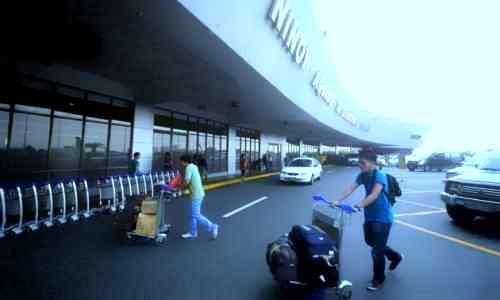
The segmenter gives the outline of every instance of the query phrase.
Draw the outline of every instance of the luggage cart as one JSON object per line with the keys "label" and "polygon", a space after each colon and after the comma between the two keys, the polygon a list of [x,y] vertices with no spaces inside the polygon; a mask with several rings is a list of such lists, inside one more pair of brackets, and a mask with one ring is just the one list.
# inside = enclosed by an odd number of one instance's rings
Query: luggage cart
{"label": "luggage cart", "polygon": [[116,196],[118,200],[118,205],[117,205],[119,210],[122,211],[125,209],[126,197],[126,192],[125,188],[124,179],[122,176],[118,176],[115,178],[115,182],[117,182],[117,188],[116,192],[117,194]]}
{"label": "luggage cart", "polygon": [[84,218],[88,218],[92,216],[92,212],[90,204],[90,196],[87,179],[81,178],[76,183],[79,204],[78,206],[82,208],[80,211],[80,215],[84,217]]}
{"label": "luggage cart", "polygon": [[[341,269],[341,263],[340,259],[342,251],[342,244],[344,227],[350,220],[352,213],[356,212],[351,206],[345,205],[340,205],[334,206],[323,197],[320,195],[316,195],[312,197],[314,201],[312,217],[312,223],[326,232],[330,237],[336,241],[337,248],[336,263],[338,267],[339,274],[342,274]],[[335,289],[335,292],[339,300],[348,300],[352,298],[352,283],[346,280],[341,280]]]}
{"label": "luggage cart", "polygon": [[46,183],[38,186],[37,191],[39,206],[39,223],[44,225],[45,227],[49,228],[54,225],[53,220],[53,200],[52,187],[50,183]]}
{"label": "luggage cart", "polygon": [[146,182],[149,190],[149,194],[152,198],[153,197],[155,196],[154,189],[154,179],[152,174],[151,173],[146,175]]}
{"label": "luggage cart", "polygon": [[170,231],[171,225],[167,223],[166,212],[165,210],[166,206],[167,199],[165,196],[164,198],[160,197],[157,201],[157,205],[158,205],[157,209],[155,229],[153,235],[149,236],[136,233],[135,230],[126,233],[128,239],[131,240],[143,239],[148,240],[154,240],[157,244],[161,244],[167,240]]}
{"label": "luggage cart", "polygon": [[99,200],[99,206],[98,211],[103,211],[116,212],[117,195],[117,191],[114,178],[112,177],[105,177],[107,178],[102,178],[98,180],[97,184]]}
{"label": "luggage cart", "polygon": [[128,174],[125,178],[126,195],[129,197],[133,197],[134,195],[134,190],[132,182],[134,181],[132,179]]}
{"label": "luggage cart", "polygon": [[32,185],[27,185],[22,188],[22,198],[23,206],[22,204],[23,214],[22,212],[23,218],[23,227],[28,229],[31,231],[35,231],[39,229],[39,202],[37,190],[35,184],[30,184]]}
{"label": "luggage cart", "polygon": [[65,224],[67,221],[67,214],[66,195],[66,191],[65,184],[62,182],[56,182],[53,186],[53,200],[54,218],[57,223],[61,224]]}
{"label": "luggage cart", "polygon": [[4,228],[5,232],[10,232],[16,235],[22,234],[24,232],[23,221],[24,223],[23,206],[23,200],[21,186],[17,185],[5,191],[5,205],[6,217],[5,219],[6,223]]}
{"label": "luggage cart", "polygon": [[0,188],[0,239],[4,237],[5,237],[6,215],[5,197],[5,193],[3,189],[4,188]]}
{"label": "luggage cart", "polygon": [[79,212],[79,208],[78,191],[77,186],[75,180],[71,179],[70,180],[63,183],[65,187],[66,208],[66,212],[69,219],[75,222],[79,220],[80,216]]}

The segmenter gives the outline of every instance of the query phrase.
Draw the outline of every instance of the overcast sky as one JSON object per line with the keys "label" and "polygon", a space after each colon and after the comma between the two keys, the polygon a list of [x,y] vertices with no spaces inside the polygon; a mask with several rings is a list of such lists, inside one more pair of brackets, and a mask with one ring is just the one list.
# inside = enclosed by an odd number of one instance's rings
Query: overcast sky
{"label": "overcast sky", "polygon": [[500,1],[496,0],[364,0],[341,1],[337,0],[312,0],[319,18],[327,31],[328,46],[341,83],[355,98],[358,103],[367,110],[390,116],[431,125],[431,130],[424,140],[424,150],[479,150],[490,147],[500,147],[500,44]]}

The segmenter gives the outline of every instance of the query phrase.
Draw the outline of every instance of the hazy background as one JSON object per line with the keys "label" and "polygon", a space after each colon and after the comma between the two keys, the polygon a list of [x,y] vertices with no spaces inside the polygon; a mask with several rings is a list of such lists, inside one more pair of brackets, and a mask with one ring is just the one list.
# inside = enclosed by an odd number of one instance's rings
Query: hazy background
{"label": "hazy background", "polygon": [[363,1],[311,0],[319,20],[326,31],[326,40],[339,79],[361,107],[383,115],[430,125],[430,129],[419,152],[442,151],[482,150],[493,147],[500,148],[499,130],[500,108],[500,41],[499,37],[500,23],[500,1],[488,0],[472,0],[468,1],[452,0],[395,0]]}

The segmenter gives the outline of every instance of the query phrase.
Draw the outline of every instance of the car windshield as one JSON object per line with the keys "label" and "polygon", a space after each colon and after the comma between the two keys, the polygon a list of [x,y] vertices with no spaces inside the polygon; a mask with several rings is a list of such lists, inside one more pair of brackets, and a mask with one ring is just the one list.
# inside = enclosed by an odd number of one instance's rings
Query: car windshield
{"label": "car windshield", "polygon": [[307,159],[295,159],[297,160],[293,160],[289,165],[291,167],[311,167],[312,163],[312,161]]}
{"label": "car windshield", "polygon": [[480,170],[500,171],[500,153],[497,153],[493,155],[490,155],[483,160],[480,166]]}

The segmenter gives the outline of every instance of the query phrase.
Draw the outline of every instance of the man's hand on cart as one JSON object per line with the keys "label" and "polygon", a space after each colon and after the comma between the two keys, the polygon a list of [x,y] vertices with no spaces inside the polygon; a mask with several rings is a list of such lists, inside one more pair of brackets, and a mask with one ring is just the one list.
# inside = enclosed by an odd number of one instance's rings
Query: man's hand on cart
{"label": "man's hand on cart", "polygon": [[360,209],[356,204],[354,207],[348,204],[341,204],[341,203],[337,201],[333,202],[329,201],[321,195],[317,194],[313,196],[313,200],[316,202],[327,204],[333,207],[337,207],[341,209],[343,211],[350,214],[361,211],[360,210]]}

